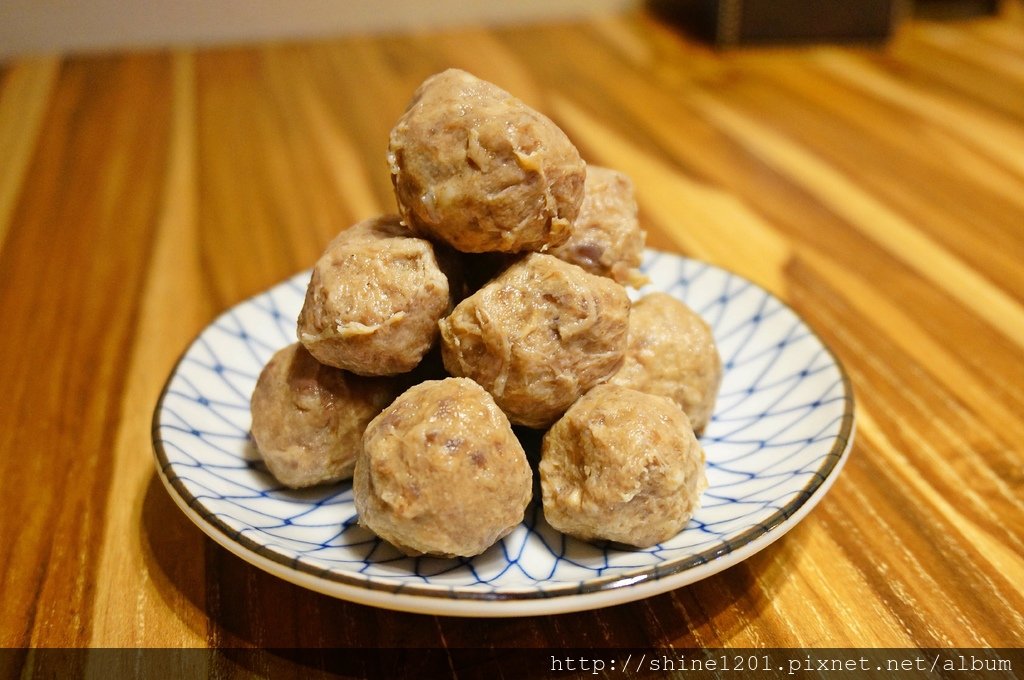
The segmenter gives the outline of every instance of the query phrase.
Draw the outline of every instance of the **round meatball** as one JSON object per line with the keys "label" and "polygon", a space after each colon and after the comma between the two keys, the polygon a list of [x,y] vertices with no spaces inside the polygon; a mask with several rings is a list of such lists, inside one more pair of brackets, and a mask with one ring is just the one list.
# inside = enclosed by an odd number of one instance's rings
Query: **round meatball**
{"label": "round meatball", "polygon": [[672,400],[606,384],[594,388],[572,406],[544,437],[539,470],[545,518],[553,528],[585,540],[607,540],[643,548],[666,541],[681,531],[699,506],[700,494],[706,489],[705,456],[684,413]]}
{"label": "round meatball", "polygon": [[298,321],[298,339],[320,362],[366,376],[399,374],[412,370],[437,341],[437,321],[452,309],[451,289],[441,262],[448,263],[427,240],[410,236],[396,216],[385,216],[364,221],[340,233],[329,245],[314,267]]}
{"label": "round meatball", "polygon": [[552,121],[498,87],[461,70],[451,69],[428,78],[417,90],[410,105],[391,132],[388,157],[396,197],[403,219],[414,231],[437,238],[464,252],[514,252],[538,250],[564,242],[582,203],[585,165],[573,143]]}
{"label": "round meatball", "polygon": [[682,302],[665,293],[652,293],[635,302],[630,314],[628,348],[623,366],[611,379],[611,383],[672,399],[687,413],[695,432],[701,434],[711,418],[722,376],[721,362],[711,329],[703,319]]}
{"label": "round meatball", "polygon": [[536,428],[546,427],[559,418],[574,401],[592,387],[608,378],[621,367],[627,340],[629,301],[624,288],[607,278],[599,277],[549,255],[534,253],[517,262],[455,308],[451,315],[440,322],[444,366],[453,375],[470,377],[488,390],[513,423]]}
{"label": "round meatball", "polygon": [[251,399],[251,436],[270,471],[283,485],[296,488],[337,481],[351,477],[365,426],[400,393],[401,385],[393,378],[370,378],[358,376],[318,363],[300,344],[295,343],[277,352],[261,372]]}
{"label": "round meatball", "polygon": [[640,227],[637,214],[638,210],[631,180],[625,175],[614,170],[588,164],[582,205],[567,242],[548,251],[552,255],[579,266],[592,273],[612,278],[622,284],[640,287],[648,280],[637,269],[641,263],[646,234]]}
{"label": "round meatball", "polygon": [[472,381],[461,377],[421,383],[402,394],[367,427],[354,475],[353,492],[360,523],[407,554],[432,554],[450,557],[479,555],[520,523],[532,495],[532,471],[507,419],[487,392]]}

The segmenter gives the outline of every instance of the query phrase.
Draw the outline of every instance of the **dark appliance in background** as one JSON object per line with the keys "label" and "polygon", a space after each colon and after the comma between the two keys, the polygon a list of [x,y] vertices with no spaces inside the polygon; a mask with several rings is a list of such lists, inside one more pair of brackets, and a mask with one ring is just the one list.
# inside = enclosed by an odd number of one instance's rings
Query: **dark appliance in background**
{"label": "dark appliance in background", "polygon": [[774,44],[828,42],[884,42],[904,17],[911,15],[932,18],[959,18],[999,12],[999,0],[650,0],[649,5],[655,13],[682,25],[700,37],[720,47],[754,44]]}

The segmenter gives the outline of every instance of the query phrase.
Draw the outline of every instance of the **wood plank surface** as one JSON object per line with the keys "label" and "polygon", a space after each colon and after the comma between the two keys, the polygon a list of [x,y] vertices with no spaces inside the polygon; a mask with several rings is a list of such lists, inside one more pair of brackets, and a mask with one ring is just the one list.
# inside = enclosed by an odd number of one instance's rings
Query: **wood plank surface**
{"label": "wood plank surface", "polygon": [[[1009,2],[999,17],[943,23],[909,22],[885,46],[815,46],[714,51],[662,20],[641,12],[583,22],[227,48],[24,59],[0,67],[0,374],[0,582],[3,590],[0,647],[631,647],[1024,646],[1024,81],[1024,11]],[[176,357],[218,312],[310,265],[333,234],[362,218],[394,208],[384,155],[389,129],[422,79],[448,66],[463,67],[506,88],[555,119],[591,162],[618,168],[633,176],[650,245],[708,260],[754,280],[789,303],[833,349],[849,372],[857,398],[857,440],[848,463],[829,495],[796,529],[768,549],[716,576],[648,600],[593,612],[511,620],[436,618],[378,610],[321,596],[268,575],[213,544],[176,508],[155,475],[149,434],[151,411]],[[200,664],[188,674],[235,674]]]}

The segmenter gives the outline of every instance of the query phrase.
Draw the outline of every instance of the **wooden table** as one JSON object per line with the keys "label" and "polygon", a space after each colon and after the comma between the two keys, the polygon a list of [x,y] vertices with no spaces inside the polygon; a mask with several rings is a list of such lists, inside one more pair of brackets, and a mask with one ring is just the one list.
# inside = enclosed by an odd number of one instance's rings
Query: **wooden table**
{"label": "wooden table", "polygon": [[[768,48],[717,53],[651,16],[640,13],[579,23],[235,48],[22,59],[0,66],[0,454],[1,646],[305,647],[642,646],[1024,646],[1024,39],[1024,10],[1011,2],[998,18],[952,23],[907,23],[887,46]],[[180,351],[218,312],[310,265],[331,236],[356,220],[394,208],[384,155],[389,129],[422,78],[452,64],[498,83],[557,120],[591,162],[619,168],[634,177],[650,246],[705,259],[755,280],[794,307],[842,359],[857,394],[857,440],[848,464],[828,496],[797,528],[762,553],[712,578],[661,596],[600,611],[526,619],[464,620],[388,612],[334,600],[272,578],[212,543],[177,509],[155,475],[149,421],[160,389]]]}

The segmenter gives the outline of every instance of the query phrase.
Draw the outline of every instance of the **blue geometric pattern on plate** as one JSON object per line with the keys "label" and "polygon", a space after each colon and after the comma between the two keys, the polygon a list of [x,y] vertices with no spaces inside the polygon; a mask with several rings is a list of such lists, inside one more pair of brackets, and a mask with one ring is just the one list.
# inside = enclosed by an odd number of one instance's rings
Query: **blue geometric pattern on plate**
{"label": "blue geometric pattern on plate", "polygon": [[715,413],[701,440],[707,453],[709,485],[701,507],[684,531],[665,543],[640,551],[585,543],[563,536],[545,524],[537,495],[522,524],[484,554],[471,559],[409,558],[357,525],[349,482],[299,492],[284,488],[267,472],[249,438],[249,400],[260,370],[275,351],[294,341],[296,320],[309,275],[307,271],[227,311],[199,335],[175,367],[154,414],[154,443],[160,470],[173,493],[224,539],[288,569],[350,586],[428,597],[498,600],[567,596],[632,585],[678,573],[718,559],[771,531],[796,512],[837,468],[852,435],[853,403],[851,388],[836,358],[793,311],[750,281],[706,263],[648,250],[643,267],[652,282],[633,297],[659,289],[684,301],[712,326],[725,369]]}

